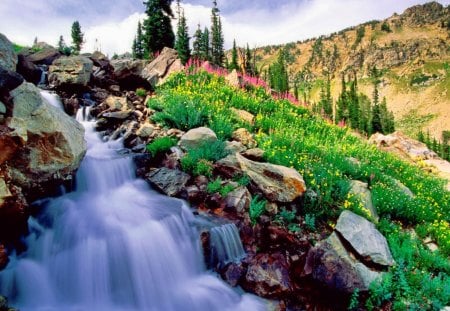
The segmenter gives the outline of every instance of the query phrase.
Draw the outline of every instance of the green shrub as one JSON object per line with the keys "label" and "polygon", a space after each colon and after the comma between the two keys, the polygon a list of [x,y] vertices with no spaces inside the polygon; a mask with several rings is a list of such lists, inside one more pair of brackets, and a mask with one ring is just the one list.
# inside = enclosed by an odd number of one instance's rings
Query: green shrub
{"label": "green shrub", "polygon": [[250,181],[250,177],[246,174],[242,174],[244,175],[240,175],[234,176],[233,180],[241,186],[245,187],[249,185],[251,180]]}
{"label": "green shrub", "polygon": [[261,200],[259,196],[255,196],[251,201],[249,210],[249,214],[252,224],[255,225],[258,219],[265,211],[265,207],[267,203],[267,201],[263,199],[262,198]]}
{"label": "green shrub", "polygon": [[136,88],[136,95],[140,97],[145,97],[147,95],[147,91],[146,90],[142,88],[138,88],[137,90]]}
{"label": "green shrub", "polygon": [[154,157],[160,156],[160,155],[165,153],[170,150],[170,148],[176,145],[178,141],[174,138],[166,136],[167,137],[163,137],[157,138],[147,145],[147,149],[152,155]]}
{"label": "green shrub", "polygon": [[387,22],[383,22],[381,26],[381,30],[388,33],[392,32],[392,31],[388,23]]}
{"label": "green shrub", "polygon": [[209,122],[209,126],[216,134],[219,140],[223,140],[224,141],[230,139],[235,128],[234,123],[235,123],[230,115],[222,114],[218,114],[213,116],[211,121]]}
{"label": "green shrub", "polygon": [[209,182],[207,186],[207,192],[211,194],[215,193],[219,193],[222,197],[226,197],[229,193],[235,189],[231,184],[227,184],[223,186],[222,187],[223,180],[219,177],[213,181]]}
{"label": "green shrub", "polygon": [[196,148],[190,149],[187,153],[181,160],[181,165],[183,170],[196,176],[203,175],[210,177],[212,174],[213,167],[212,163],[227,156],[229,154],[225,149],[225,143],[221,141],[217,141],[213,142],[205,142],[201,144]]}

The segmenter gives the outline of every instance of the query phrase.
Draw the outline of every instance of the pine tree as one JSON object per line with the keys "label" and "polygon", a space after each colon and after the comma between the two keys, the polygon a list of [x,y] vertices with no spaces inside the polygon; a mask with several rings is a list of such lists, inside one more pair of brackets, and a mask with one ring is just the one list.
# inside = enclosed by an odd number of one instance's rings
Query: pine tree
{"label": "pine tree", "polygon": [[282,51],[280,51],[277,61],[269,67],[269,77],[271,88],[280,93],[286,93],[289,89],[288,73],[286,67],[284,55]]}
{"label": "pine tree", "polygon": [[341,92],[337,101],[336,106],[336,118],[335,122],[338,123],[342,121],[346,122],[348,118],[348,96],[346,87],[346,83],[344,74],[342,74],[341,83]]}
{"label": "pine tree", "polygon": [[202,35],[201,46],[201,60],[207,61],[211,61],[211,57],[210,38],[210,34],[209,29],[205,27],[205,28]]}
{"label": "pine tree", "polygon": [[231,62],[228,67],[228,68],[230,71],[235,70],[239,71],[238,59],[238,55],[237,51],[236,42],[237,41],[233,40],[233,45],[231,58]]}
{"label": "pine tree", "polygon": [[253,69],[252,66],[252,56],[248,43],[247,43],[245,55],[244,69],[245,69],[246,74],[250,75],[254,75]]}
{"label": "pine tree", "polygon": [[211,60],[214,65],[222,66],[224,61],[224,40],[222,30],[222,26],[221,19],[219,14],[220,12],[217,6],[217,1],[213,0],[213,5],[211,17]]}
{"label": "pine tree", "polygon": [[199,60],[201,59],[201,55],[202,41],[203,33],[200,27],[200,24],[198,24],[198,27],[194,35],[193,48],[192,52],[192,56],[195,60]]}
{"label": "pine tree", "polygon": [[172,28],[171,21],[173,14],[171,7],[172,0],[149,0],[144,2],[146,9],[147,18],[143,21],[143,27],[144,33],[143,38],[145,54],[150,55],[161,51],[165,47],[173,48],[174,46],[175,36]]}
{"label": "pine tree", "polygon": [[191,56],[191,52],[189,44],[190,38],[188,34],[188,29],[184,12],[179,6],[179,1],[178,3],[178,23],[176,40],[175,47],[177,51],[183,65],[187,63]]}
{"label": "pine tree", "polygon": [[81,31],[81,27],[78,21],[76,21],[72,24],[71,33],[73,45],[73,50],[75,54],[79,54],[80,51],[83,43],[84,35]]}
{"label": "pine tree", "polygon": [[360,109],[359,100],[357,92],[357,82],[356,73],[353,81],[352,81],[350,85],[350,89],[348,93],[348,114],[350,123],[350,127],[354,129],[358,129],[360,124],[359,125],[360,115]]}
{"label": "pine tree", "polygon": [[145,58],[144,40],[144,36],[142,28],[142,25],[140,21],[138,21],[137,31],[135,39],[133,43],[134,47],[133,50],[133,54],[136,59],[141,59]]}

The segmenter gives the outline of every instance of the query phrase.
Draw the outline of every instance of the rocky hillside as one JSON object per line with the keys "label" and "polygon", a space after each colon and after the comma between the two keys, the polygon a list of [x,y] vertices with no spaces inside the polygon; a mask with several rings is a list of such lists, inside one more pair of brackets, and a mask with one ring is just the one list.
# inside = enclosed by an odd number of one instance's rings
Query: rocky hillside
{"label": "rocky hillside", "polygon": [[448,89],[450,82],[450,6],[445,7],[438,3],[433,2],[408,8],[402,15],[395,14],[384,21],[371,21],[327,36],[279,46],[270,46],[259,48],[257,52],[258,67],[262,73],[276,59],[280,49],[285,49],[292,81],[299,81],[300,90],[305,81],[312,86],[308,101],[313,102],[318,101],[321,85],[326,73],[330,73],[332,80],[332,94],[335,101],[341,89],[341,75],[353,76],[355,72],[359,80],[359,89],[371,98],[373,89],[369,76],[369,69],[375,66],[382,71],[380,95],[386,97],[389,109],[393,111],[396,118],[397,128],[412,136],[416,136],[419,129],[424,129],[440,140],[443,130],[450,130],[450,93]]}

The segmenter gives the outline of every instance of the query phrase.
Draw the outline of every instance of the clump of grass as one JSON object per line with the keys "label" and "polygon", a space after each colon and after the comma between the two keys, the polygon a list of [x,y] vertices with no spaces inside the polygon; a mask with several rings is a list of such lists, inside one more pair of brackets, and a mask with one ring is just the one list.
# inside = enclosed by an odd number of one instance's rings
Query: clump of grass
{"label": "clump of grass", "polygon": [[254,196],[256,197],[253,197],[250,204],[249,213],[250,218],[253,225],[257,223],[258,218],[266,211],[265,207],[267,202],[266,200],[262,199],[258,196]]}
{"label": "clump of grass", "polygon": [[136,88],[136,95],[140,97],[145,97],[147,95],[147,91],[146,90],[142,88],[138,88],[137,90]]}
{"label": "clump of grass", "polygon": [[219,177],[214,180],[215,181],[210,181],[207,186],[207,191],[209,194],[218,193],[223,197],[226,197],[229,193],[235,189],[231,184],[227,184],[223,185],[223,180]]}
{"label": "clump of grass", "polygon": [[170,148],[176,145],[177,144],[177,140],[176,139],[171,137],[166,136],[164,137],[157,138],[147,145],[147,150],[151,153],[153,157],[157,157],[160,156],[170,150]]}
{"label": "clump of grass", "polygon": [[212,176],[212,163],[225,157],[229,154],[225,149],[225,143],[221,141],[217,141],[213,142],[205,142],[201,144],[196,148],[189,149],[187,153],[181,160],[181,165],[184,171],[188,172],[196,176],[203,175],[208,176]]}

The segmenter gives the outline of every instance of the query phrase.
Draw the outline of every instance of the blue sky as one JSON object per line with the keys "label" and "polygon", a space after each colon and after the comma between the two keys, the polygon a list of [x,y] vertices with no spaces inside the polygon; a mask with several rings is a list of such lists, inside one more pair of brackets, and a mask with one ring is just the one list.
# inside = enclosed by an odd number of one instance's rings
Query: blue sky
{"label": "blue sky", "polygon": [[[251,47],[295,41],[326,34],[373,19],[381,19],[391,16],[394,12],[401,13],[410,6],[427,2],[423,0],[280,0],[276,1],[264,0],[217,0],[221,12],[227,49],[235,38],[239,46],[249,43]],[[62,34],[68,43],[70,43],[70,28],[73,20],[79,20],[86,39],[84,51],[91,51],[95,48],[99,48],[106,54],[122,53],[130,49],[138,20],[145,18],[142,0],[0,0],[0,32],[4,33],[9,39],[20,44],[30,45],[36,36],[40,40],[55,45]],[[183,0],[182,4],[187,16],[190,32],[193,33],[199,23],[203,26],[209,26],[211,0]],[[450,0],[439,0],[440,4],[449,5]]]}

